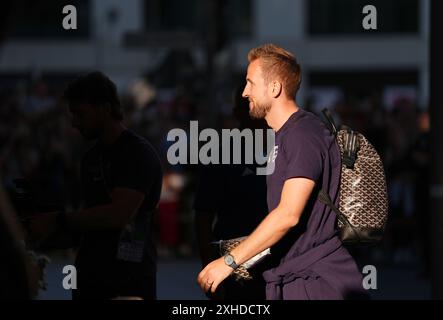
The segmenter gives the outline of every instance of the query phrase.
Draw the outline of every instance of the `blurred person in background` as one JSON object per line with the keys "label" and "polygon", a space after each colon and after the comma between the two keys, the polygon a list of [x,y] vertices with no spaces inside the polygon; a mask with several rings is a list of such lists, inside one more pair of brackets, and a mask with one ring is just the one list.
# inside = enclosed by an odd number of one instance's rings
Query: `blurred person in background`
{"label": "blurred person in background", "polygon": [[171,171],[165,172],[164,177],[162,190],[158,210],[158,249],[160,257],[169,257],[174,253],[176,249],[179,249],[180,238],[179,231],[179,201],[180,195],[184,182],[184,178],[181,174]]}
{"label": "blurred person in background", "polygon": [[136,297],[146,299],[156,299],[156,252],[152,231],[153,216],[159,200],[162,181],[162,170],[159,158],[153,147],[147,140],[122,125],[123,115],[115,84],[101,72],[93,72],[78,78],[69,85],[64,93],[64,97],[72,117],[72,125],[79,130],[84,139],[97,141],[83,157],[81,167],[82,188],[84,195],[85,209],[70,213],[62,212],[38,214],[30,220],[28,229],[31,237],[35,242],[44,242],[50,235],[70,233],[81,238],[75,264],[77,271],[77,289],[73,291],[73,299],[109,299],[119,297]]}
{"label": "blurred person in background", "polygon": [[394,106],[389,118],[387,140],[389,141],[384,160],[386,169],[390,217],[387,224],[387,237],[385,242],[393,262],[398,264],[411,263],[414,257],[413,247],[415,238],[410,235],[415,233],[416,227],[414,213],[416,206],[414,194],[415,171],[411,152],[418,135],[417,116],[414,103],[409,98],[400,96],[394,103]]}
{"label": "blurred person in background", "polygon": [[[241,164],[217,164],[202,166],[200,171],[198,185],[194,200],[195,224],[200,256],[203,267],[215,259],[220,257],[218,246],[213,243],[222,240],[232,239],[249,235],[265,217],[268,211],[266,200],[266,176],[256,174],[257,164],[245,164],[244,157]],[[254,299],[265,299],[265,282],[261,274],[266,270],[266,262],[263,261],[249,270],[252,276],[252,280],[237,281],[230,277],[225,279],[214,295],[208,295],[214,299],[241,300]],[[267,126],[263,119],[251,119],[249,115],[249,105],[248,100],[242,97],[242,86],[235,91],[233,114],[238,123],[239,130],[248,129],[262,129],[266,130]]]}
{"label": "blurred person in background", "polygon": [[429,225],[430,221],[429,190],[430,176],[429,178],[430,158],[430,143],[429,139],[430,127],[430,121],[428,111],[421,111],[418,115],[417,119],[418,127],[418,134],[411,150],[411,155],[412,163],[415,174],[414,192],[415,200],[415,211],[417,230],[418,249],[423,261],[423,265],[422,276],[429,277],[430,267],[430,236]]}

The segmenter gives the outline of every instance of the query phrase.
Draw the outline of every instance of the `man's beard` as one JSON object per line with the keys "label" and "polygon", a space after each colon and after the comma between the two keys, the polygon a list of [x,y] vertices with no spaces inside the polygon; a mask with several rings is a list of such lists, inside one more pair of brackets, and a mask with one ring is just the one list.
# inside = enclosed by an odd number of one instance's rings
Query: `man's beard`
{"label": "man's beard", "polygon": [[254,106],[253,108],[249,110],[249,114],[251,118],[256,119],[261,119],[265,118],[265,117],[270,110],[271,108],[271,104],[267,104],[255,102],[253,102]]}

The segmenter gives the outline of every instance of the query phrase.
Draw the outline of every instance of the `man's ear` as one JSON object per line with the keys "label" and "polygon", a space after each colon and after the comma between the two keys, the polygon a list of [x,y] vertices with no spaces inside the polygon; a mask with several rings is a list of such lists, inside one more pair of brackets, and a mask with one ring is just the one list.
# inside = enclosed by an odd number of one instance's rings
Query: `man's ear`
{"label": "man's ear", "polygon": [[272,98],[278,98],[280,95],[282,91],[282,86],[281,82],[277,81],[272,81],[270,84],[269,88],[269,92]]}

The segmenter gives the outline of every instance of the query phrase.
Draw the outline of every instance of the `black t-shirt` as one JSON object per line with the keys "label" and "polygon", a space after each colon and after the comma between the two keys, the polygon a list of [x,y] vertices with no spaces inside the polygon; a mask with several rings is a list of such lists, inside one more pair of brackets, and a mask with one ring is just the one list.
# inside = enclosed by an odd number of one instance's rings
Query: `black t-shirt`
{"label": "black t-shirt", "polygon": [[156,271],[156,253],[152,231],[152,224],[153,214],[160,198],[162,179],[162,170],[159,158],[151,144],[145,139],[129,130],[125,130],[112,145],[106,146],[98,143],[86,153],[83,159],[81,173],[86,208],[107,204],[111,202],[110,194],[114,188],[126,188],[135,190],[145,193],[145,198],[133,220],[124,230],[93,231],[84,234],[76,261],[79,282],[87,283],[116,282],[121,280],[125,283],[129,282],[128,277],[136,282],[145,277],[155,277]]}

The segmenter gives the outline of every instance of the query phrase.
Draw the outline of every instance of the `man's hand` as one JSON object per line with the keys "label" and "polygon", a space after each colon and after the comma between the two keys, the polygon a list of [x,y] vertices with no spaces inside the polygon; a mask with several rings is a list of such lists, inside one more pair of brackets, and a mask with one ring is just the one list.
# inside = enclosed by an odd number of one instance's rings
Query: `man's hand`
{"label": "man's hand", "polygon": [[[220,254],[218,253],[218,249],[213,245],[208,245],[203,249],[204,251],[202,255],[202,267],[203,268],[213,261],[219,258]],[[217,288],[217,290],[213,293],[209,292],[211,291],[206,292],[206,297],[211,300],[224,300],[225,292],[223,285],[224,284],[220,284]]]}
{"label": "man's hand", "polygon": [[27,263],[29,276],[29,283],[32,297],[37,297],[39,293],[39,290],[47,290],[46,284],[45,277],[45,267],[50,261],[48,257],[44,255],[38,255],[33,251],[27,251],[26,256]]}
{"label": "man's hand", "polygon": [[205,293],[209,292],[214,293],[221,282],[229,276],[233,271],[233,269],[225,264],[223,256],[216,260],[215,260],[206,266],[200,273],[197,280],[200,286]]}
{"label": "man's hand", "polygon": [[57,212],[49,212],[47,213],[40,213],[34,216],[30,217],[27,223],[27,229],[28,233],[29,241],[33,243],[42,243],[50,236],[55,232],[56,228],[56,220]]}
{"label": "man's hand", "polygon": [[226,299],[226,295],[225,288],[223,283],[221,283],[217,288],[215,292],[214,293],[208,292],[206,293],[206,297],[211,300],[217,301],[221,301]]}

